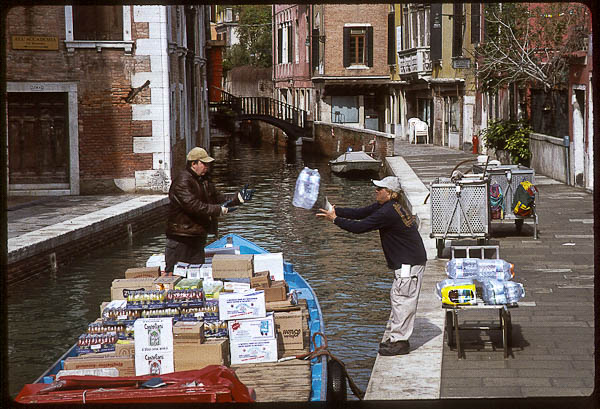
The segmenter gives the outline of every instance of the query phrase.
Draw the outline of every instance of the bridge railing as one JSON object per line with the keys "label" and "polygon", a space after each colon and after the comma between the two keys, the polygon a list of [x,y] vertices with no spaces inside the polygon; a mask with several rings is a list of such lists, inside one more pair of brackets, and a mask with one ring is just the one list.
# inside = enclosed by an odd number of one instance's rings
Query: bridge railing
{"label": "bridge railing", "polygon": [[292,105],[267,97],[240,97],[241,101],[241,114],[246,115],[262,115],[271,116],[283,120],[299,127],[304,128],[307,120],[307,112]]}

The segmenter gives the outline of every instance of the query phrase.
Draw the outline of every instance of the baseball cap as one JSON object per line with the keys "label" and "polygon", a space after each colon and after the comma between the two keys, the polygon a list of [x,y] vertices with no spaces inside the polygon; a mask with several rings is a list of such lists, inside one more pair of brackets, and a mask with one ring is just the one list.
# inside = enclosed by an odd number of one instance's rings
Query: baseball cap
{"label": "baseball cap", "polygon": [[389,189],[394,192],[399,192],[402,190],[399,178],[394,176],[390,176],[386,177],[381,180],[372,180],[373,184],[376,186]]}
{"label": "baseball cap", "polygon": [[205,149],[198,147],[194,147],[187,155],[187,160],[190,161],[196,161],[198,160],[204,163],[209,163],[215,160],[213,159],[215,158],[210,157],[206,151]]}

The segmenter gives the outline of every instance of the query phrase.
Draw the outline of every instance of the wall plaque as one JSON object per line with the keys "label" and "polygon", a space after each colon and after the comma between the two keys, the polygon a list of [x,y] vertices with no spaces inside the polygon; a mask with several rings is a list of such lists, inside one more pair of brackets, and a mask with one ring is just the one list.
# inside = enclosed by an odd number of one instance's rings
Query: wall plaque
{"label": "wall plaque", "polygon": [[12,36],[12,49],[31,50],[58,50],[58,37],[30,36]]}

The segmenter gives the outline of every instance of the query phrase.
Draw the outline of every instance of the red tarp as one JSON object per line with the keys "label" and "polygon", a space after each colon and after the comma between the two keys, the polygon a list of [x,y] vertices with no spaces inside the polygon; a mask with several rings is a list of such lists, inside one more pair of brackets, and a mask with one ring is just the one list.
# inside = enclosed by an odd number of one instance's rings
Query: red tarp
{"label": "red tarp", "polygon": [[[16,402],[25,404],[34,403],[139,403],[184,402],[254,402],[255,398],[252,389],[248,388],[238,379],[233,370],[224,366],[211,365],[199,370],[190,370],[158,375],[147,375],[131,377],[71,376],[61,377],[59,381],[52,384],[29,384],[24,387],[15,399]],[[150,379],[159,377],[167,385],[155,388],[140,388],[139,386]],[[195,381],[195,385],[189,384]]]}

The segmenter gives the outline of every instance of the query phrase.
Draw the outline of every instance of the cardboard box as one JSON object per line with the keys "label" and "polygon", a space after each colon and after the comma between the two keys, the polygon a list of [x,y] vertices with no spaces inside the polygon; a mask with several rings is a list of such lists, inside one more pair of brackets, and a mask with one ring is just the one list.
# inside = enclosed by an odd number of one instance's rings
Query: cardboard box
{"label": "cardboard box", "polygon": [[271,285],[271,280],[269,271],[261,271],[259,272],[255,272],[253,276],[250,280],[250,284],[252,288],[259,289],[269,288]]}
{"label": "cardboard box", "polygon": [[248,341],[266,339],[271,339],[275,338],[275,329],[273,313],[269,313],[266,317],[237,320],[232,320],[228,321],[228,332],[230,340],[238,342],[241,341]]}
{"label": "cardboard box", "polygon": [[200,321],[177,321],[173,326],[173,342],[186,343],[194,343],[199,344],[205,342],[204,327],[204,322]]}
{"label": "cardboard box", "polygon": [[253,269],[253,255],[231,254],[215,254],[212,260],[212,273],[213,279],[245,278],[249,279],[252,277]]}
{"label": "cardboard box", "polygon": [[130,268],[125,271],[125,278],[133,278],[150,277],[155,278],[160,276],[160,266],[153,266],[155,267],[150,267]]}
{"label": "cardboard box", "polygon": [[259,290],[257,291],[251,291],[243,293],[221,293],[219,296],[219,319],[223,321],[226,320],[252,318],[258,318],[265,317],[266,313],[264,291]]}
{"label": "cardboard box", "polygon": [[94,356],[94,354],[75,357],[70,357],[65,360],[64,365],[64,369],[68,370],[102,368],[116,368],[119,372],[119,376],[135,376],[135,360],[133,356]]}
{"label": "cardboard box", "polygon": [[164,254],[153,254],[146,262],[146,267],[155,267],[155,266],[160,268],[161,272],[164,272],[166,267],[165,256]]}
{"label": "cardboard box", "polygon": [[288,287],[286,281],[273,281],[270,287],[264,289],[265,297],[265,302],[282,301],[286,300],[288,291]]}
{"label": "cardboard box", "polygon": [[180,276],[159,276],[161,277],[157,277],[154,281],[154,289],[159,290],[171,290],[175,289],[175,285],[183,278]]}
{"label": "cardboard box", "polygon": [[204,280],[208,279],[213,280],[212,273],[212,264],[189,264],[187,271],[187,278],[192,279],[200,279]]}
{"label": "cardboard box", "polygon": [[135,355],[135,344],[133,340],[120,340],[115,344],[115,348],[114,355],[117,356],[134,357]]}
{"label": "cardboard box", "polygon": [[187,277],[187,270],[190,264],[182,262],[177,262],[174,267],[173,274],[174,276]]}
{"label": "cardboard box", "polygon": [[224,291],[229,292],[245,292],[249,291],[251,287],[249,283],[244,283],[227,281],[223,283],[224,289]]}
{"label": "cardboard box", "polygon": [[174,363],[175,371],[191,370],[196,369],[201,369],[208,365],[229,365],[229,343],[227,338],[215,338],[213,339],[207,339],[205,343],[197,344],[175,341],[174,344]]}
{"label": "cardboard box", "polygon": [[275,312],[274,314],[277,336],[281,343],[284,349],[304,349],[304,329],[302,311],[298,310],[297,311],[283,312]]}
{"label": "cardboard box", "polygon": [[284,280],[283,259],[282,253],[267,253],[265,254],[258,254],[254,255],[254,272],[269,271],[272,280]]}
{"label": "cardboard box", "polygon": [[127,294],[131,291],[147,290],[151,290],[155,289],[154,284],[155,278],[145,277],[140,278],[120,279],[113,280],[111,288],[111,300],[122,300],[127,298]]}
{"label": "cardboard box", "polygon": [[240,364],[253,363],[276,362],[278,358],[277,342],[276,338],[269,339],[248,341],[230,341],[231,355],[231,365]]}

